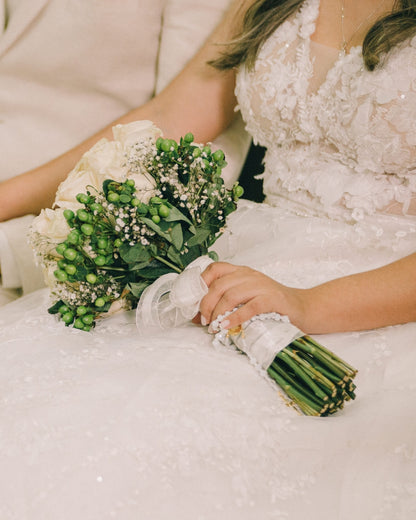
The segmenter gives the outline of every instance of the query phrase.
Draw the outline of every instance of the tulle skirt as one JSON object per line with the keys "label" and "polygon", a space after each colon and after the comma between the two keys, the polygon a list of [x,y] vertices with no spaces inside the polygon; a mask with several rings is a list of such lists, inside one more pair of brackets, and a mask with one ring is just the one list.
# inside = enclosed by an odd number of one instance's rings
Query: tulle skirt
{"label": "tulle skirt", "polygon": [[[247,357],[230,347],[216,348],[205,328],[191,324],[150,336],[137,334],[134,310],[102,319],[91,334],[67,328],[46,312],[50,298],[45,288],[0,309],[0,519],[5,520],[91,520],[120,519],[243,520],[266,519],[408,520],[416,515],[416,347],[416,322],[367,332],[320,335],[317,339],[357,368],[357,398],[335,415],[324,419],[301,416],[285,402],[276,386],[251,365]],[[372,217],[354,225],[315,217],[306,218],[265,205],[247,203],[231,216],[228,229],[214,247],[223,259],[254,267],[291,286],[307,287],[335,277],[376,267],[414,252],[416,226],[411,218],[384,216]]]}

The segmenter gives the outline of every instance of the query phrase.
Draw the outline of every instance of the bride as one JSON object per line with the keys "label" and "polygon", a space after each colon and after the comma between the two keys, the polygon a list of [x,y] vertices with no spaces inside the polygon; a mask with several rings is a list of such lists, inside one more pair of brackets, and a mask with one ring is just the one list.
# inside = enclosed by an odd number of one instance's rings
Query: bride
{"label": "bride", "polygon": [[[223,262],[211,264],[202,275],[210,289],[200,305],[200,320],[208,329],[190,323],[164,334],[138,335],[131,312],[103,319],[91,334],[63,327],[47,314],[48,296],[42,289],[0,310],[1,337],[0,518],[5,519],[236,519],[291,519],[310,518],[407,520],[416,514],[416,389],[412,368],[416,363],[416,219],[415,143],[416,127],[416,1],[248,0],[236,3],[209,41],[178,77],[156,98],[116,122],[150,119],[175,139],[191,130],[199,142],[211,140],[229,124],[238,106],[255,141],[267,148],[263,178],[267,204],[244,203],[232,216],[217,249]],[[229,329],[262,312],[280,312],[306,333],[321,335],[318,340],[359,369],[357,399],[336,415],[324,419],[299,416],[279,397],[277,389],[234,350],[213,348],[211,335],[214,318],[239,306],[221,325]],[[55,161],[3,184],[0,193],[2,220],[51,205],[57,186],[81,154],[100,137],[111,135],[109,127]]]}

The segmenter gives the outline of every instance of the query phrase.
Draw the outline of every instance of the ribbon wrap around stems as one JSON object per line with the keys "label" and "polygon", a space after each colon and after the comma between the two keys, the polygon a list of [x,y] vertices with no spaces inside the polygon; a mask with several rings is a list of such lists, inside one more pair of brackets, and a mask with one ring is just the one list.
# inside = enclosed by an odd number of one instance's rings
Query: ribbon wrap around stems
{"label": "ribbon wrap around stems", "polygon": [[[181,274],[171,273],[164,275],[158,279],[143,292],[138,304],[136,314],[136,324],[139,332],[155,332],[182,325],[190,320],[198,313],[200,302],[209,289],[200,275],[213,260],[206,255],[198,258],[190,264],[186,268]],[[257,316],[246,322],[236,331],[221,330],[221,322],[226,315],[218,317],[212,325],[213,330],[218,330],[214,342],[226,345],[232,344],[247,355],[253,363],[264,369],[269,367],[278,353],[293,341],[303,336],[302,332],[290,323],[287,317],[274,313],[270,313]]]}
{"label": "ribbon wrap around stems", "polygon": [[[225,345],[232,344],[247,355],[254,365],[255,364],[265,370],[272,364],[277,354],[295,340],[305,335],[302,331],[290,323],[287,316],[282,316],[276,313],[267,313],[258,315],[244,323],[241,327],[234,331],[220,330],[216,335],[215,342]],[[213,325],[221,329],[221,322],[225,315],[217,319]]]}
{"label": "ribbon wrap around stems", "polygon": [[136,313],[136,324],[139,332],[143,333],[151,331],[155,332],[182,325],[198,314],[200,302],[209,289],[200,275],[213,260],[205,254],[191,262],[181,274],[171,273],[162,276],[144,290],[138,303]]}

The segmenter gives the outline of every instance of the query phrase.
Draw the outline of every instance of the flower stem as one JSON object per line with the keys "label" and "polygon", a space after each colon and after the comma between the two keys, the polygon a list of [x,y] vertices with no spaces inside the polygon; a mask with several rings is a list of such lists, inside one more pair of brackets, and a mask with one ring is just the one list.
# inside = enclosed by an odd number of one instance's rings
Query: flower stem
{"label": "flower stem", "polygon": [[163,263],[174,270],[176,272],[179,274],[184,270],[182,269],[181,269],[176,266],[167,260],[157,255],[153,257],[162,263]]}

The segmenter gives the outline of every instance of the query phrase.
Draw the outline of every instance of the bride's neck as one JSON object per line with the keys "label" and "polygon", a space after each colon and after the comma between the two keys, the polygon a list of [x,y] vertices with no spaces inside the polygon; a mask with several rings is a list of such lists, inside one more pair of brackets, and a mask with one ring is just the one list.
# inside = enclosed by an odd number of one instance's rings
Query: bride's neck
{"label": "bride's neck", "polygon": [[362,45],[365,36],[376,20],[390,12],[393,8],[394,0],[363,0],[359,1],[349,0],[321,0],[320,5],[319,14],[316,23],[316,29],[311,39],[318,43],[341,50],[348,51],[351,47]]}

